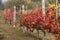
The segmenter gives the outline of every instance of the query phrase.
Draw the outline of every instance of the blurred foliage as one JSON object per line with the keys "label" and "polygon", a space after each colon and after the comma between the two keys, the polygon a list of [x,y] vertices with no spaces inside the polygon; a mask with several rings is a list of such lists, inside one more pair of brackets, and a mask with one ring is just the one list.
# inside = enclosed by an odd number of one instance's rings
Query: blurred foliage
{"label": "blurred foliage", "polygon": [[60,4],[60,0],[58,0],[59,2]]}
{"label": "blurred foliage", "polygon": [[21,6],[23,3],[25,6],[26,2],[27,1],[21,0],[10,0],[3,5],[8,8],[9,8],[13,6],[17,6],[17,8]]}
{"label": "blurred foliage", "polygon": [[[39,8],[40,7],[42,6],[42,0],[8,0],[8,1],[4,3],[4,7],[7,8],[9,8],[15,5],[17,8],[18,9],[24,4],[25,5],[25,9],[37,8],[36,7],[37,4]],[[53,4],[51,3],[56,3],[56,1],[54,0],[45,0],[46,7],[49,3]],[[59,1],[60,1],[60,0],[59,0]]]}

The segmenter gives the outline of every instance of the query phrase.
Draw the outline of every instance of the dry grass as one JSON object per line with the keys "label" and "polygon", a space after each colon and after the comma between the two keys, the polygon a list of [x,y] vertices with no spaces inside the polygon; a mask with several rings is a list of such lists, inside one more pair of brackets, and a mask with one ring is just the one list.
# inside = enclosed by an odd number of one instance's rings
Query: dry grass
{"label": "dry grass", "polygon": [[[35,40],[35,37],[33,37],[36,36],[37,36],[36,30],[34,33],[31,34],[33,35],[34,35],[34,36],[30,36],[32,35],[29,35],[26,33],[21,32],[19,28],[17,27],[13,27],[10,25],[4,23],[3,16],[3,12],[0,12],[0,34],[3,34],[4,36],[3,40]],[[45,34],[47,35],[46,38],[50,40],[56,40],[52,37],[54,37],[54,35],[50,33]],[[42,39],[42,35],[43,35],[41,31],[40,32],[40,36]]]}
{"label": "dry grass", "polygon": [[[4,36],[3,40],[31,40],[35,39],[29,36],[26,36],[25,34],[20,31],[21,30],[16,27],[15,28],[10,25],[4,23],[3,16],[3,12],[0,12],[0,34],[3,34]],[[1,40],[1,39],[0,38],[0,40]]]}

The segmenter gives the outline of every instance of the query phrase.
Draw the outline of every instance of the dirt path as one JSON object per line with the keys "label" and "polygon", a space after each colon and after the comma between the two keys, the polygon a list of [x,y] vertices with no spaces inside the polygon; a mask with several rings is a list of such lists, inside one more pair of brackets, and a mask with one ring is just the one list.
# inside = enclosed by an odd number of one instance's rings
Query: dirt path
{"label": "dirt path", "polygon": [[[0,34],[4,34],[4,36],[3,40],[34,40],[32,39],[34,38],[30,37],[27,36],[26,38],[26,35],[24,33],[20,32],[20,31],[16,26],[15,28],[10,25],[5,24],[3,19],[3,15],[0,11]],[[1,40],[1,39],[0,38],[0,40]]]}

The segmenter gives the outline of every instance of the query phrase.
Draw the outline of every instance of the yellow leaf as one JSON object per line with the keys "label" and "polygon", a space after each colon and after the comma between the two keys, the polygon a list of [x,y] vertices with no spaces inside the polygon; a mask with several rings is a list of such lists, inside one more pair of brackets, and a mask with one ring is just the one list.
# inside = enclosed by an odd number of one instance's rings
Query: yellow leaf
{"label": "yellow leaf", "polygon": [[55,6],[55,4],[50,4],[48,5],[50,8],[54,8]]}
{"label": "yellow leaf", "polygon": [[60,2],[58,5],[58,8],[60,8]]}

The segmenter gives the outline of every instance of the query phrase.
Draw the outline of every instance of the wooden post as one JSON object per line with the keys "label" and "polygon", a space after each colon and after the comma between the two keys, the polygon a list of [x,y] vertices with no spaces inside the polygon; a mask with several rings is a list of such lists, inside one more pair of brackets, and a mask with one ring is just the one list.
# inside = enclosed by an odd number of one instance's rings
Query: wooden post
{"label": "wooden post", "polygon": [[58,22],[58,0],[56,0],[56,19]]}
{"label": "wooden post", "polygon": [[56,24],[58,28],[58,0],[56,0],[56,19],[57,23]]}
{"label": "wooden post", "polygon": [[45,0],[42,0],[42,15],[45,19]]}
{"label": "wooden post", "polygon": [[24,5],[22,5],[22,13],[24,13]]}
{"label": "wooden post", "polygon": [[[42,0],[42,14],[44,21],[45,19],[45,0]],[[45,40],[45,32],[43,32],[43,39],[41,40]],[[42,28],[42,30],[43,30],[43,29]]]}
{"label": "wooden post", "polygon": [[16,27],[15,22],[16,24],[16,6],[14,6],[14,10],[13,17],[13,23],[14,21],[13,26],[14,27]]}
{"label": "wooden post", "polygon": [[39,30],[38,27],[35,31],[35,33],[37,29],[37,37],[35,37],[35,40],[41,40],[40,35],[39,37],[40,32],[39,34]]}

